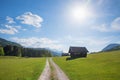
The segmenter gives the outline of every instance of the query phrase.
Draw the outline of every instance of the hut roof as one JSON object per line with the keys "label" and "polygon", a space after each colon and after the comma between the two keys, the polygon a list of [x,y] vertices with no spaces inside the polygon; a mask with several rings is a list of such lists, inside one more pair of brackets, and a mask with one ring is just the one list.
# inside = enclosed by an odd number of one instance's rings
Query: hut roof
{"label": "hut roof", "polygon": [[89,51],[85,48],[87,47],[70,47],[69,49],[69,53],[78,53],[83,52],[87,52]]}

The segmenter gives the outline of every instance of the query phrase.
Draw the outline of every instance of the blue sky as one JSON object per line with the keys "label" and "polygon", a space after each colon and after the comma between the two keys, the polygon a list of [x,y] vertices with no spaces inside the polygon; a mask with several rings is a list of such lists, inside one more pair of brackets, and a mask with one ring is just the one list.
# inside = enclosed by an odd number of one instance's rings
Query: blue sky
{"label": "blue sky", "polygon": [[111,43],[120,43],[120,0],[0,0],[0,37],[5,39],[19,43],[24,46],[27,47],[43,47],[60,50],[66,52],[68,51],[70,45],[71,46],[85,46],[90,52],[94,51],[98,51],[105,47],[107,45]]}

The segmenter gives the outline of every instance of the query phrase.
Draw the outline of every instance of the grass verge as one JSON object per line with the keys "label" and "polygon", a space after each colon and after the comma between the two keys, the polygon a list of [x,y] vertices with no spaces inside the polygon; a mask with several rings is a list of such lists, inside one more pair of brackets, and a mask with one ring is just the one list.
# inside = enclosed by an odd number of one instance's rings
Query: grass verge
{"label": "grass verge", "polygon": [[63,71],[67,74],[70,79],[71,80],[119,80],[120,76],[120,51],[112,51],[110,52],[104,52],[96,54],[89,54],[87,58],[79,58],[72,60],[70,60],[66,61],[66,57],[58,57],[52,59],[56,62],[54,63],[56,63],[60,66]]}
{"label": "grass verge", "polygon": [[26,58],[12,57],[0,57],[0,80],[37,80],[39,76],[44,68],[46,60],[45,58]]}

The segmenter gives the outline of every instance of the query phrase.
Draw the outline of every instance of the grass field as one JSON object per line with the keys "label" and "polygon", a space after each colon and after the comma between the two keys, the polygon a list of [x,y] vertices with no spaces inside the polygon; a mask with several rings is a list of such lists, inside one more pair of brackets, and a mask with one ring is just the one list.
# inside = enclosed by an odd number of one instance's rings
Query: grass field
{"label": "grass field", "polygon": [[46,61],[46,59],[44,58],[26,58],[12,57],[0,57],[0,80],[37,80],[37,79],[41,73],[44,68]]}
{"label": "grass field", "polygon": [[59,57],[53,58],[53,59],[62,69],[68,76],[70,79],[71,80],[120,80],[120,51],[114,51],[110,52],[106,52],[95,54],[89,54],[87,58],[79,58],[72,60],[66,61],[66,57],[61,57],[57,58]]}

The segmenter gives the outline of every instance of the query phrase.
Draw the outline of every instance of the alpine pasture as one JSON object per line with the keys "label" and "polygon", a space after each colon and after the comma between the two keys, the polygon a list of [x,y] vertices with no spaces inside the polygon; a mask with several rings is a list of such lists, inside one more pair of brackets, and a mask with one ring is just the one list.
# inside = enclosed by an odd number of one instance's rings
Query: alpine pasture
{"label": "alpine pasture", "polygon": [[71,80],[119,80],[120,76],[120,51],[112,51],[108,52],[103,52],[94,54],[90,54],[86,57],[88,58],[78,58],[71,60],[67,60],[66,62],[66,58],[68,57],[57,57],[52,59],[61,67],[61,68],[68,76],[70,79]]}
{"label": "alpine pasture", "polygon": [[44,68],[46,60],[45,58],[28,58],[14,57],[9,57],[11,56],[7,57],[2,57],[1,55],[0,60],[0,80],[37,80],[41,73]]}

